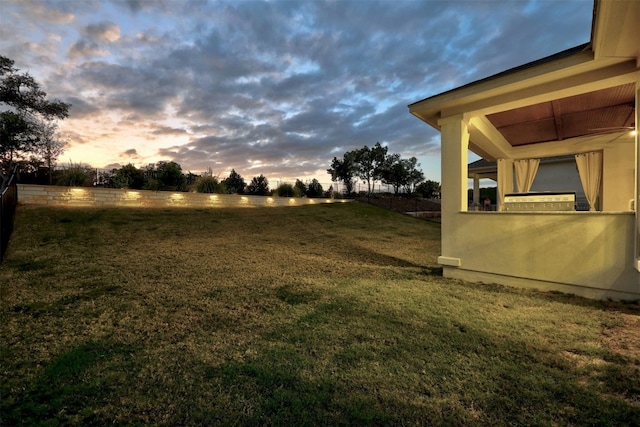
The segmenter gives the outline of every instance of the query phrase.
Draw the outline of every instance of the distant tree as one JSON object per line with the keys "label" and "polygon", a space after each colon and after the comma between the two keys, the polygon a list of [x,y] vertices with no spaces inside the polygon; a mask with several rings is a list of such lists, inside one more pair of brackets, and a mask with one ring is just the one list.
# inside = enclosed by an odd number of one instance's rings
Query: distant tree
{"label": "distant tree", "polygon": [[392,154],[387,157],[382,172],[382,182],[392,186],[394,190],[394,194],[398,194],[401,187],[402,187],[406,174],[406,172],[401,162],[401,158],[399,154]]}
{"label": "distant tree", "polygon": [[34,153],[43,142],[43,135],[47,132],[42,129],[43,124],[55,119],[63,119],[67,117],[70,105],[58,100],[48,101],[46,95],[34,78],[27,73],[21,74],[18,69],[14,67],[14,61],[4,56],[0,56],[0,120],[0,175],[5,179],[15,160]]}
{"label": "distant tree", "polygon": [[42,160],[43,165],[47,168],[49,179],[49,184],[52,184],[52,174],[53,168],[58,157],[62,154],[67,143],[62,138],[58,132],[58,127],[57,123],[51,120],[37,120],[37,126],[40,133],[39,137],[40,141],[34,148],[33,152],[35,157]]}
{"label": "distant tree", "polygon": [[297,179],[294,186],[294,193],[296,197],[302,197],[306,195],[307,195],[307,186],[299,179]]}
{"label": "distant tree", "polygon": [[242,176],[237,173],[234,169],[232,169],[228,178],[224,179],[222,182],[226,188],[226,192],[230,194],[242,194],[246,188],[246,184]]}
{"label": "distant tree", "polygon": [[294,197],[296,193],[294,188],[291,184],[285,183],[283,183],[278,186],[274,192],[277,196],[284,197]]}
{"label": "distant tree", "polygon": [[306,194],[308,198],[322,197],[323,195],[323,188],[321,184],[315,178],[309,183]]}
{"label": "distant tree", "polygon": [[405,168],[407,175],[404,185],[405,192],[408,194],[412,194],[415,190],[416,186],[424,180],[424,175],[421,169],[416,157],[412,157],[405,160],[401,160]]}
{"label": "distant tree", "polygon": [[145,185],[145,176],[143,170],[137,169],[134,165],[130,163],[115,171],[112,181],[116,188],[142,189]]}
{"label": "distant tree", "polygon": [[387,155],[388,148],[378,142],[371,148],[367,147],[366,145],[362,148],[354,151],[353,154],[356,165],[355,173],[357,177],[367,183],[368,194],[371,194],[373,184],[382,177],[382,173]]}
{"label": "distant tree", "polygon": [[415,191],[425,198],[435,198],[439,197],[441,190],[440,183],[430,180],[426,180],[418,185]]}
{"label": "distant tree", "polygon": [[354,189],[355,183],[354,177],[356,176],[356,171],[357,165],[355,159],[354,152],[351,151],[344,154],[342,160],[335,157],[333,159],[330,168],[326,170],[331,176],[332,181],[337,182],[339,181],[343,183],[345,187],[345,193],[348,195],[352,194]]}
{"label": "distant tree", "polygon": [[185,181],[185,176],[183,175],[181,166],[177,163],[172,161],[169,162],[165,161],[161,161],[156,164],[158,185],[160,190],[169,190],[180,191],[184,190]]}
{"label": "distant tree", "polygon": [[267,178],[262,175],[254,177],[251,181],[247,187],[248,193],[254,195],[267,195],[269,192],[269,184]]}
{"label": "distant tree", "polygon": [[424,179],[424,176],[415,157],[408,159],[402,159],[400,155],[396,154],[388,155],[381,174],[384,183],[392,186],[396,195],[403,189],[408,193],[412,193],[416,185]]}

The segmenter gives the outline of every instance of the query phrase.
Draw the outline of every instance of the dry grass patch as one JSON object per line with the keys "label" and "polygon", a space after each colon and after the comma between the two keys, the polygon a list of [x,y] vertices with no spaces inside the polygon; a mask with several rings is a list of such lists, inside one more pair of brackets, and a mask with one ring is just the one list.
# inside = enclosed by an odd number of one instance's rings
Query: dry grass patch
{"label": "dry grass patch", "polygon": [[596,302],[568,296],[465,283],[438,277],[439,226],[358,203],[284,208],[221,210],[52,209],[21,207],[6,262],[0,268],[2,340],[0,365],[1,417],[6,424],[243,425],[289,425],[398,424],[429,425],[585,424],[636,425],[640,415],[640,357],[637,352],[638,306]]}

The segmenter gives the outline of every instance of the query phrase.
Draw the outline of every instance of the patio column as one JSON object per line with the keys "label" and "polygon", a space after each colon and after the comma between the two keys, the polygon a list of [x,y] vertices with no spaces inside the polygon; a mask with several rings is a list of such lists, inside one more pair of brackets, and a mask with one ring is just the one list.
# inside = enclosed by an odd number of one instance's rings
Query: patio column
{"label": "patio column", "polygon": [[497,210],[502,211],[504,207],[504,195],[513,192],[513,159],[498,159],[497,164],[497,181],[498,185],[497,192],[497,202],[498,206]]}
{"label": "patio column", "polygon": [[472,205],[474,210],[479,210],[480,203],[479,198],[480,200],[480,182],[479,184],[480,179],[478,175],[474,173],[473,178],[473,205]]}
{"label": "patio column", "polygon": [[442,236],[441,247],[441,255],[438,259],[439,264],[454,266],[460,266],[460,259],[455,257],[455,247],[456,243],[451,236],[455,236],[455,216],[462,211],[467,211],[468,203],[468,152],[469,138],[468,123],[461,114],[438,120],[438,124],[441,128],[441,232]]}
{"label": "patio column", "polygon": [[636,180],[634,196],[634,204],[636,224],[635,227],[635,254],[634,258],[636,271],[640,271],[640,135],[638,130],[640,126],[640,78],[636,79],[635,114],[635,168]]}
{"label": "patio column", "polygon": [[438,124],[441,126],[441,168],[442,216],[444,217],[446,213],[455,213],[467,210],[468,202],[467,188],[468,176],[468,150],[469,138],[468,125],[461,114],[439,120]]}

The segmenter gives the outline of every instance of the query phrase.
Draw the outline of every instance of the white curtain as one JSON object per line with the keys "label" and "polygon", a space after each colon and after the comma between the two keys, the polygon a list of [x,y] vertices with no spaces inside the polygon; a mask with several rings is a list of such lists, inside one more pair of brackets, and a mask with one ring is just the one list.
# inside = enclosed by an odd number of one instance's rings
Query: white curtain
{"label": "white curtain", "polygon": [[521,160],[515,160],[514,163],[517,189],[519,193],[526,193],[530,191],[532,185],[536,175],[538,169],[539,163],[539,159],[525,159]]}
{"label": "white curtain", "polygon": [[587,152],[589,153],[578,154],[575,156],[579,174],[583,189],[590,206],[590,211],[595,211],[596,203],[600,188],[602,176],[602,152]]}
{"label": "white curtain", "polygon": [[505,194],[512,193],[513,191],[513,169],[512,162],[507,159],[497,159],[498,171],[498,199],[500,210],[503,210],[504,204]]}

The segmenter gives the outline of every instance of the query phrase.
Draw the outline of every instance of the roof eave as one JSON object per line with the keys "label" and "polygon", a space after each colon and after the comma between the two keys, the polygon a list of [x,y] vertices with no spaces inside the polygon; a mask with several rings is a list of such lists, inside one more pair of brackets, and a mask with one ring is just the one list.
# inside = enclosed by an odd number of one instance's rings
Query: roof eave
{"label": "roof eave", "polygon": [[438,121],[441,110],[456,104],[462,104],[476,98],[494,96],[502,92],[508,92],[514,84],[520,83],[529,80],[533,82],[544,79],[545,76],[561,70],[585,64],[593,61],[594,57],[590,43],[586,43],[555,54],[505,71],[438,94],[413,103],[408,106],[411,113],[435,128],[439,129]]}

